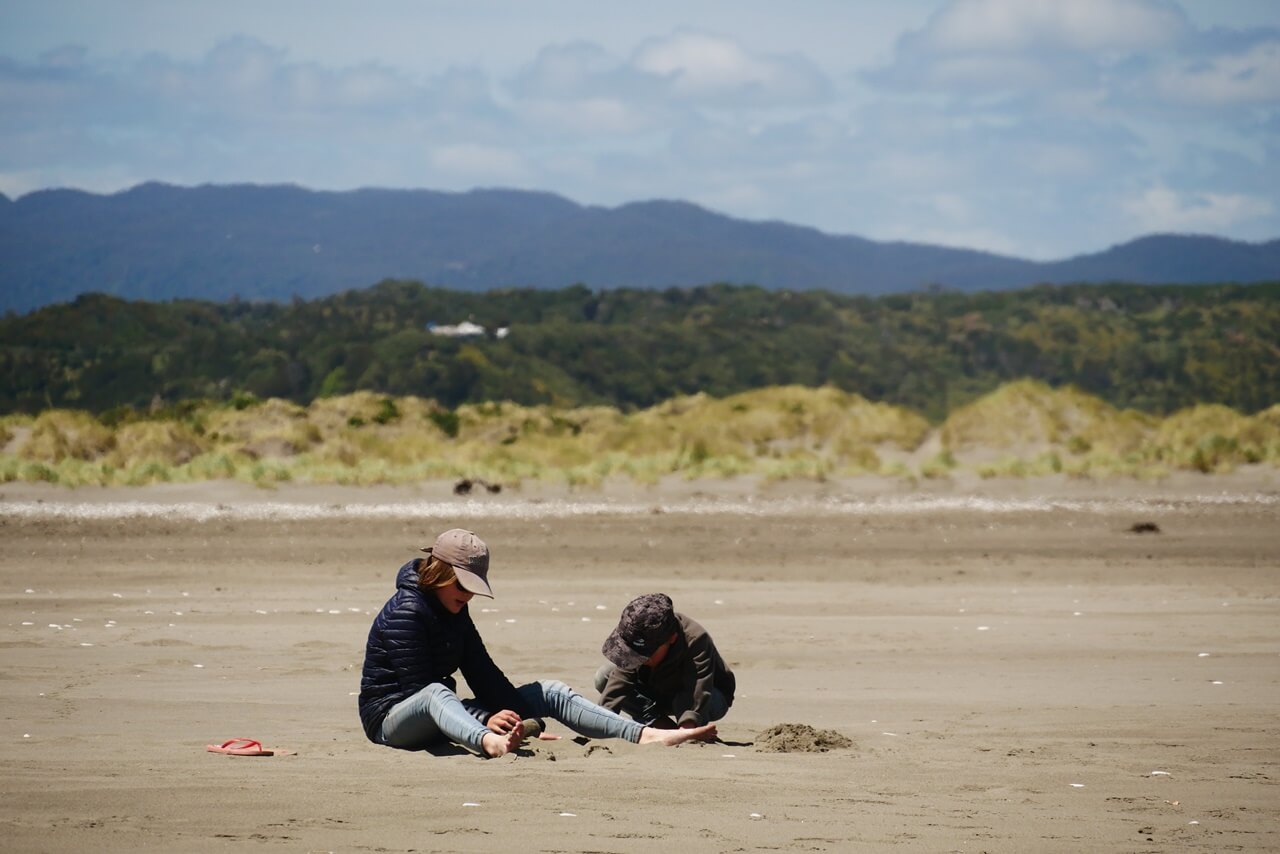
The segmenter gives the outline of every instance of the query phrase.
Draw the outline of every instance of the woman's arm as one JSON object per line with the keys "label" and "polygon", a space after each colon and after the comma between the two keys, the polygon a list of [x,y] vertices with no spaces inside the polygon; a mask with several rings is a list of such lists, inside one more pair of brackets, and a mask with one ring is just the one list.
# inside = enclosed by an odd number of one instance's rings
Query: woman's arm
{"label": "woman's arm", "polygon": [[513,710],[525,717],[531,710],[527,709],[521,697],[507,677],[491,658],[469,614],[461,616],[463,624],[462,629],[464,646],[461,667],[462,673],[480,705],[491,710]]}

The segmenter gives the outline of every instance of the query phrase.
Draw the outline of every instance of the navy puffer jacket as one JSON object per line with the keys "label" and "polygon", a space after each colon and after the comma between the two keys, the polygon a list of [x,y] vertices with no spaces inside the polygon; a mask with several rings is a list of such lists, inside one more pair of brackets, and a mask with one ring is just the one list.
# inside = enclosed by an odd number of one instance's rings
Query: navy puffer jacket
{"label": "navy puffer jacket", "polygon": [[400,567],[396,582],[397,590],[376,617],[369,632],[358,703],[363,728],[369,739],[379,743],[382,722],[390,708],[433,682],[457,690],[453,674],[460,669],[478,704],[492,712],[509,708],[524,717],[528,714],[515,688],[490,657],[465,606],[457,616],[448,612],[433,592],[419,590],[416,559]]}

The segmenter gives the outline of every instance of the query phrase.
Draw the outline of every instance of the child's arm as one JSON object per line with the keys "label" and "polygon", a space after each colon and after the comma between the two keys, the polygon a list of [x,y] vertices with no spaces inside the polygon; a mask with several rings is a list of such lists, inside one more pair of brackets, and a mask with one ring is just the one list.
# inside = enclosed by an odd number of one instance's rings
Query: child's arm
{"label": "child's arm", "polygon": [[709,634],[696,622],[685,619],[685,636],[689,657],[684,684],[673,705],[679,712],[678,725],[683,728],[703,725],[709,722],[709,713],[717,663],[719,655]]}

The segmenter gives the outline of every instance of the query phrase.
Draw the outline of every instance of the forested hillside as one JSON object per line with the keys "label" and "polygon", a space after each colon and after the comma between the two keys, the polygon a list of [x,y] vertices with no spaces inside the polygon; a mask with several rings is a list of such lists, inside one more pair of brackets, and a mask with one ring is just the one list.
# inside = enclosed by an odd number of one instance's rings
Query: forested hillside
{"label": "forested hillside", "polygon": [[[433,399],[446,408],[487,401],[566,406],[609,404],[627,412],[696,391],[717,397],[777,385],[829,386],[920,412],[932,421],[1011,380],[1033,378],[1055,387],[1071,384],[1115,406],[1163,415],[1195,403],[1218,403],[1252,414],[1280,401],[1280,284],[1200,286],[1066,286],[991,293],[920,292],[872,298],[722,285],[660,291],[567,289],[460,292],[389,280],[369,289],[292,303],[130,302],[95,294],[0,322],[0,412],[33,412],[56,407],[102,412],[170,406],[198,398],[219,401],[283,398],[299,403],[360,390]],[[428,327],[470,321],[486,329],[476,337],[450,337]]]}

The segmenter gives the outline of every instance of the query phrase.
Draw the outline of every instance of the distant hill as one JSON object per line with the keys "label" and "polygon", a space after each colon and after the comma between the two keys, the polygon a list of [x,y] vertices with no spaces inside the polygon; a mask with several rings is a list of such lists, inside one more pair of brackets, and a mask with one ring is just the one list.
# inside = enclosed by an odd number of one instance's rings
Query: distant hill
{"label": "distant hill", "polygon": [[109,196],[70,190],[41,191],[13,200],[0,196],[0,309],[24,311],[93,291],[134,299],[310,299],[395,278],[473,292],[508,287],[560,288],[578,282],[593,288],[690,286],[720,282],[873,296],[934,285],[968,291],[1016,288],[1039,283],[1123,281],[1140,284],[1280,281],[1280,240],[1251,244],[1201,236],[1154,235],[1092,254],[1046,264],[978,251],[834,235],[785,223],[736,220],[681,201],[647,201],[610,208],[580,205],[550,193],[503,190],[448,193],[420,190],[312,191],[292,186],[231,185],[187,188],[151,183]]}

